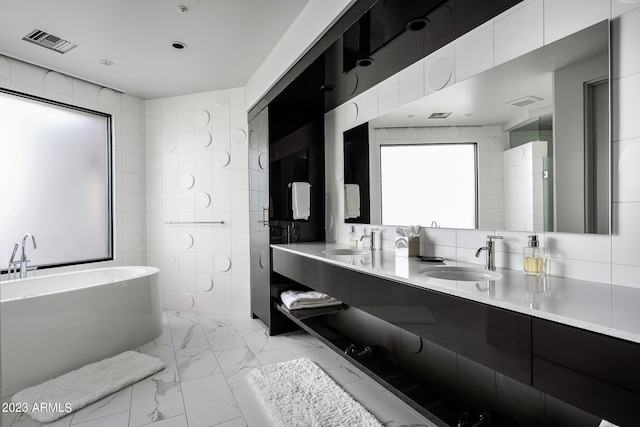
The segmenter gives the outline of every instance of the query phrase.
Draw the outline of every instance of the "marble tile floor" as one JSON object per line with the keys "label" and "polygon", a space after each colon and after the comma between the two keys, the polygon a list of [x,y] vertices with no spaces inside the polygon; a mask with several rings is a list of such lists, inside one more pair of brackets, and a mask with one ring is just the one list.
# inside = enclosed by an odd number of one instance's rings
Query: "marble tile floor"
{"label": "marble tile floor", "polygon": [[3,413],[1,426],[8,427],[122,427],[150,426],[155,427],[239,427],[246,426],[267,427],[271,425],[246,380],[246,374],[256,367],[307,356],[320,366],[339,384],[383,423],[386,427],[407,426],[429,426],[433,425],[404,403],[313,337],[302,331],[269,337],[265,325],[257,319],[219,314],[164,311],[164,333],[155,340],[139,348],[140,352],[163,359],[167,366],[160,372],[52,423],[41,424],[22,414]]}

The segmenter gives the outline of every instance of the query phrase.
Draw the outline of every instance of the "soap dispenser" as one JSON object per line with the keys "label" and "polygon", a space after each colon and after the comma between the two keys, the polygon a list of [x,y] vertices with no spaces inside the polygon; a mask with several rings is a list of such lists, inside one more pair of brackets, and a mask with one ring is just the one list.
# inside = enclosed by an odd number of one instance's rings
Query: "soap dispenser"
{"label": "soap dispenser", "polygon": [[529,235],[528,246],[524,247],[523,251],[524,261],[524,273],[528,275],[543,276],[545,273],[545,256],[544,249],[539,246],[538,235]]}
{"label": "soap dispenser", "polygon": [[356,233],[355,228],[354,226],[351,226],[349,236],[349,244],[351,248],[357,248],[358,245],[358,241]]}

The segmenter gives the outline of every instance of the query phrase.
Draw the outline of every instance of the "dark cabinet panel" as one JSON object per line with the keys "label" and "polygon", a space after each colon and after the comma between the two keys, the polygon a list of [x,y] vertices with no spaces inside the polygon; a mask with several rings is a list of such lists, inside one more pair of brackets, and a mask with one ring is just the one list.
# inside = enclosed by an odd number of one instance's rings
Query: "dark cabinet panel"
{"label": "dark cabinet panel", "polygon": [[490,19],[493,14],[493,1],[463,0],[455,0],[455,31],[457,35],[463,34]]}
{"label": "dark cabinet panel", "polygon": [[497,308],[428,290],[422,289],[352,271],[351,278],[351,305],[468,358],[509,376],[525,384],[531,384],[531,325],[529,317]]}
{"label": "dark cabinet panel", "polygon": [[493,0],[494,10],[494,12],[495,16],[496,16],[522,1],[523,0]]}
{"label": "dark cabinet panel", "polygon": [[350,272],[342,268],[321,262],[315,261],[318,266],[318,290],[339,299],[345,303],[350,305]]}
{"label": "dark cabinet panel", "polygon": [[539,319],[533,319],[532,328],[533,374],[533,387],[620,425],[640,425],[640,345],[623,341],[591,332]]}
{"label": "dark cabinet panel", "polygon": [[350,299],[350,276],[348,270],[310,258],[279,250],[273,250],[273,267],[274,271],[305,286],[328,294],[339,299],[345,303],[349,303]]}

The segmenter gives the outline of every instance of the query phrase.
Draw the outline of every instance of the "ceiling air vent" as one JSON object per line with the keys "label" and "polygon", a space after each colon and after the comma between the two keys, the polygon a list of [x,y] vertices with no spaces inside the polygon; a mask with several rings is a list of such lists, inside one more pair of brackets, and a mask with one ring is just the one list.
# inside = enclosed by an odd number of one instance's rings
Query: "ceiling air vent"
{"label": "ceiling air vent", "polygon": [[523,107],[543,100],[541,98],[534,96],[530,95],[522,98],[517,99],[510,101],[507,102],[507,104],[518,107]]}
{"label": "ceiling air vent", "polygon": [[75,44],[70,42],[53,35],[40,30],[36,29],[24,37],[23,36],[23,40],[27,41],[63,54],[78,46]]}
{"label": "ceiling air vent", "polygon": [[448,117],[451,113],[452,112],[441,112],[437,113],[433,113],[427,118],[432,119],[444,119]]}

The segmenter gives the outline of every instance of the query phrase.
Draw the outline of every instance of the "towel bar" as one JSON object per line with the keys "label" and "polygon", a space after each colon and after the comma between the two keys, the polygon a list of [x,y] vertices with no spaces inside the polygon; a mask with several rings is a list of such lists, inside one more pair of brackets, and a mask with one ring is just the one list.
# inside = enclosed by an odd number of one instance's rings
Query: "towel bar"
{"label": "towel bar", "polygon": [[224,224],[224,221],[165,221],[165,224],[173,225],[178,224]]}

